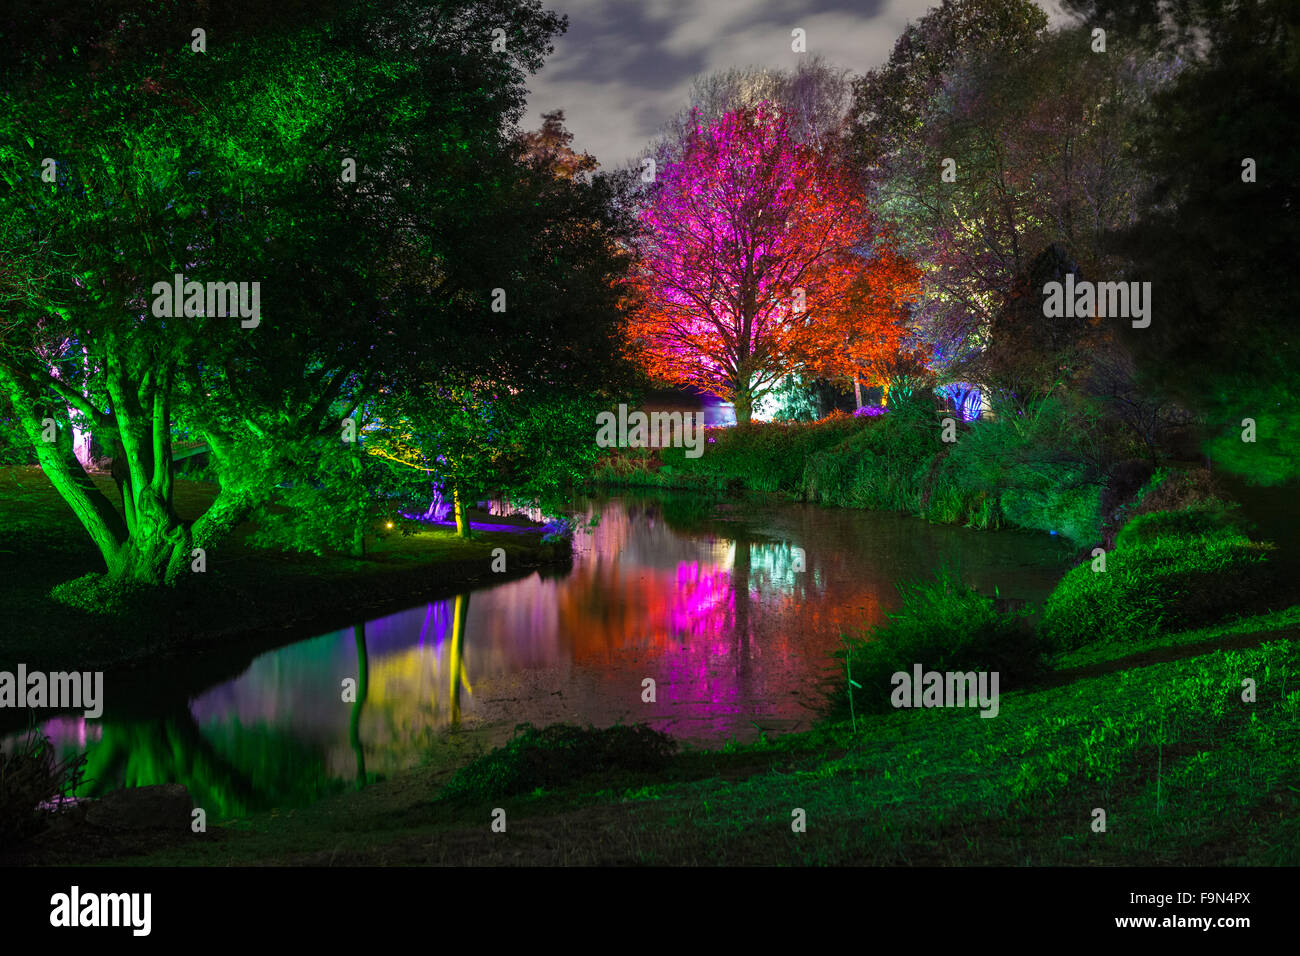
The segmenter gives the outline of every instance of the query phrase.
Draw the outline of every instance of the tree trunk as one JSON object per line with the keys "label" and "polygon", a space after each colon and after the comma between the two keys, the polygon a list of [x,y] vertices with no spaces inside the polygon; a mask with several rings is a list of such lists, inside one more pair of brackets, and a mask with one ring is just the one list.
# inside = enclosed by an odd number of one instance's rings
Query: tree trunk
{"label": "tree trunk", "polygon": [[860,380],[855,373],[853,377],[853,382],[855,398],[855,410],[863,408],[863,404]]}
{"label": "tree trunk", "polygon": [[752,417],[753,401],[753,395],[751,390],[747,385],[743,387],[736,385],[733,401],[736,417],[737,425],[746,425],[750,423]]}
{"label": "tree trunk", "polygon": [[463,538],[470,538],[472,529],[467,513],[467,507],[459,488],[453,490],[454,509],[457,534]]}

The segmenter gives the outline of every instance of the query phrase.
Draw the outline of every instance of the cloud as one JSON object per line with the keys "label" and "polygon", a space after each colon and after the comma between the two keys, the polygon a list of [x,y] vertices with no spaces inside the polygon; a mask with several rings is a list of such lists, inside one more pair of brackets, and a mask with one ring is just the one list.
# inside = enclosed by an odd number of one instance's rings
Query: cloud
{"label": "cloud", "polygon": [[745,0],[736,3],[701,0],[556,0],[554,8],[569,17],[569,31],[555,42],[555,52],[540,73],[530,79],[529,109],[523,125],[535,129],[543,112],[561,108],[575,137],[575,147],[591,152],[609,169],[638,156],[668,118],[687,103],[692,81],[700,75],[735,66],[794,67],[800,55],[791,51],[791,30],[799,26],[807,31],[808,55],[821,55],[830,63],[859,72],[883,62],[907,21],[921,16],[934,0]]}
{"label": "cloud", "polygon": [[[830,64],[861,73],[884,62],[907,23],[923,16],[939,0],[551,0],[555,9],[569,17],[569,31],[555,42],[555,52],[540,73],[529,80],[529,108],[523,122],[526,128],[538,128],[542,112],[563,109],[577,148],[593,153],[606,169],[638,157],[669,117],[687,104],[692,81],[698,76],[733,67],[793,68],[801,55],[791,52],[791,30],[798,26],[807,32],[807,56],[820,55]],[[1054,26],[1063,21],[1056,0],[1043,3]]]}

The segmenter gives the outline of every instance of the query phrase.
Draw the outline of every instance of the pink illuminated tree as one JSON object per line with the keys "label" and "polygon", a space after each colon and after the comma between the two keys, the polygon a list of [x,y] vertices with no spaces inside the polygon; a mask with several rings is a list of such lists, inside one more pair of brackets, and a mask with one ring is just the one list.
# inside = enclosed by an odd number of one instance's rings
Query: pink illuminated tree
{"label": "pink illuminated tree", "polygon": [[833,346],[828,337],[843,337],[842,314],[850,305],[855,284],[872,265],[861,253],[871,240],[871,220],[855,181],[828,156],[794,142],[786,121],[772,108],[762,105],[730,112],[690,133],[680,160],[667,166],[651,191],[640,219],[645,229],[637,281],[640,305],[630,323],[630,333],[649,372],[662,379],[700,388],[734,404],[738,424],[749,422],[754,403],[786,376],[810,367]]}

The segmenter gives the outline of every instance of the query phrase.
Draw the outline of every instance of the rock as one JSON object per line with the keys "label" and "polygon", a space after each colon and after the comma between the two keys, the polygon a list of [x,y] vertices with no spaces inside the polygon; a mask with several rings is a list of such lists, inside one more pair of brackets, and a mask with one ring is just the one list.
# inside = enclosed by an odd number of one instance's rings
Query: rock
{"label": "rock", "polygon": [[124,789],[111,792],[90,804],[86,811],[85,821],[94,826],[111,830],[167,830],[188,829],[191,821],[192,800],[185,785],[177,784],[158,785]]}

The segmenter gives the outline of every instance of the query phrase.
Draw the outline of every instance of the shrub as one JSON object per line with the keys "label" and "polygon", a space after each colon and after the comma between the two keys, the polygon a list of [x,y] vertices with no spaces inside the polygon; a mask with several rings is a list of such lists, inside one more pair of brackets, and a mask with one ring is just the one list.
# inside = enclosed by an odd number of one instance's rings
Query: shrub
{"label": "shrub", "polygon": [[1100,485],[1088,484],[1075,484],[1075,479],[1065,476],[1059,483],[1042,488],[1011,487],[1005,490],[1001,500],[1003,512],[1007,520],[1021,527],[1060,533],[1081,546],[1101,541],[1100,501],[1102,489]]}
{"label": "shrub", "polygon": [[1224,493],[1211,473],[1202,468],[1166,470],[1160,467],[1151,477],[1126,508],[1126,516],[1130,518],[1143,514],[1159,511],[1175,511],[1180,509],[1196,507],[1225,507]]}
{"label": "shrub", "polygon": [[864,427],[864,422],[845,414],[834,414],[816,422],[754,422],[729,428],[711,429],[703,454],[697,459],[686,458],[684,448],[663,448],[659,454],[665,465],[675,471],[711,475],[729,479],[738,479],[746,489],[756,491],[796,491],[800,485],[806,460],[820,451],[838,444]]}
{"label": "shrub", "polygon": [[[1000,688],[1035,677],[1042,668],[1042,647],[1026,614],[999,610],[994,599],[982,595],[944,570],[929,581],[900,585],[901,608],[865,637],[848,642],[846,652],[852,676],[861,687],[852,690],[855,711],[883,713],[891,710],[892,675],[900,671],[911,672],[916,663],[928,671],[998,671]],[[830,717],[848,717],[848,700],[842,679],[831,695]]]}
{"label": "shrub", "polygon": [[1240,505],[1219,503],[1179,509],[1172,511],[1159,511],[1140,514],[1130,520],[1116,535],[1115,549],[1130,549],[1138,545],[1151,543],[1161,538],[1194,538],[1211,537],[1234,530],[1237,509]]}
{"label": "shrub", "polygon": [[1121,525],[1115,540],[1115,548],[1169,534],[1203,535],[1225,529],[1241,529],[1240,506],[1226,500],[1216,481],[1206,469],[1198,469],[1157,470],[1128,503],[1116,510],[1117,523]]}
{"label": "shrub", "polygon": [[840,443],[810,456],[803,468],[800,486],[804,497],[819,503],[878,510],[893,510],[917,513],[921,511],[924,485],[941,442],[933,413],[914,403],[901,404],[889,414],[873,419],[860,419],[865,425]]}
{"label": "shrub", "polygon": [[71,795],[79,784],[86,757],[81,754],[62,760],[56,759],[51,741],[33,731],[18,743],[12,753],[0,752],[0,849],[5,849],[38,832],[46,826],[50,806]]}
{"label": "shrub", "polygon": [[584,775],[614,771],[651,772],[661,769],[677,746],[671,738],[644,725],[612,727],[605,729],[558,724],[539,729],[529,723],[516,727],[516,735],[504,746],[496,749],[457,772],[444,790],[443,797],[463,800],[492,799],[563,786]]}
{"label": "shrub", "polygon": [[[1235,529],[1222,527],[1202,533],[1174,533],[1175,526],[1186,530],[1200,520],[1181,515],[1157,517],[1153,514],[1131,531],[1120,532],[1124,545],[1107,555],[1105,572],[1094,572],[1089,561],[1067,573],[1045,604],[1042,626],[1044,637],[1054,649],[1065,651],[1100,642],[1144,640],[1162,632],[1174,632],[1216,623],[1234,614],[1250,613],[1264,608],[1270,596],[1272,578],[1269,555],[1274,545],[1252,541]],[[1143,528],[1153,529],[1155,536],[1145,539]]]}
{"label": "shrub", "polygon": [[[1053,396],[1034,401],[1022,409],[1002,399],[995,400],[996,418],[973,425],[953,448],[951,468],[956,483],[972,495],[997,496],[1004,520],[1021,527],[1060,533],[1082,546],[1101,540],[1101,492],[1099,452],[1095,444],[1095,417],[1091,409],[1077,400]],[[980,511],[989,512],[990,506],[981,504]]]}

